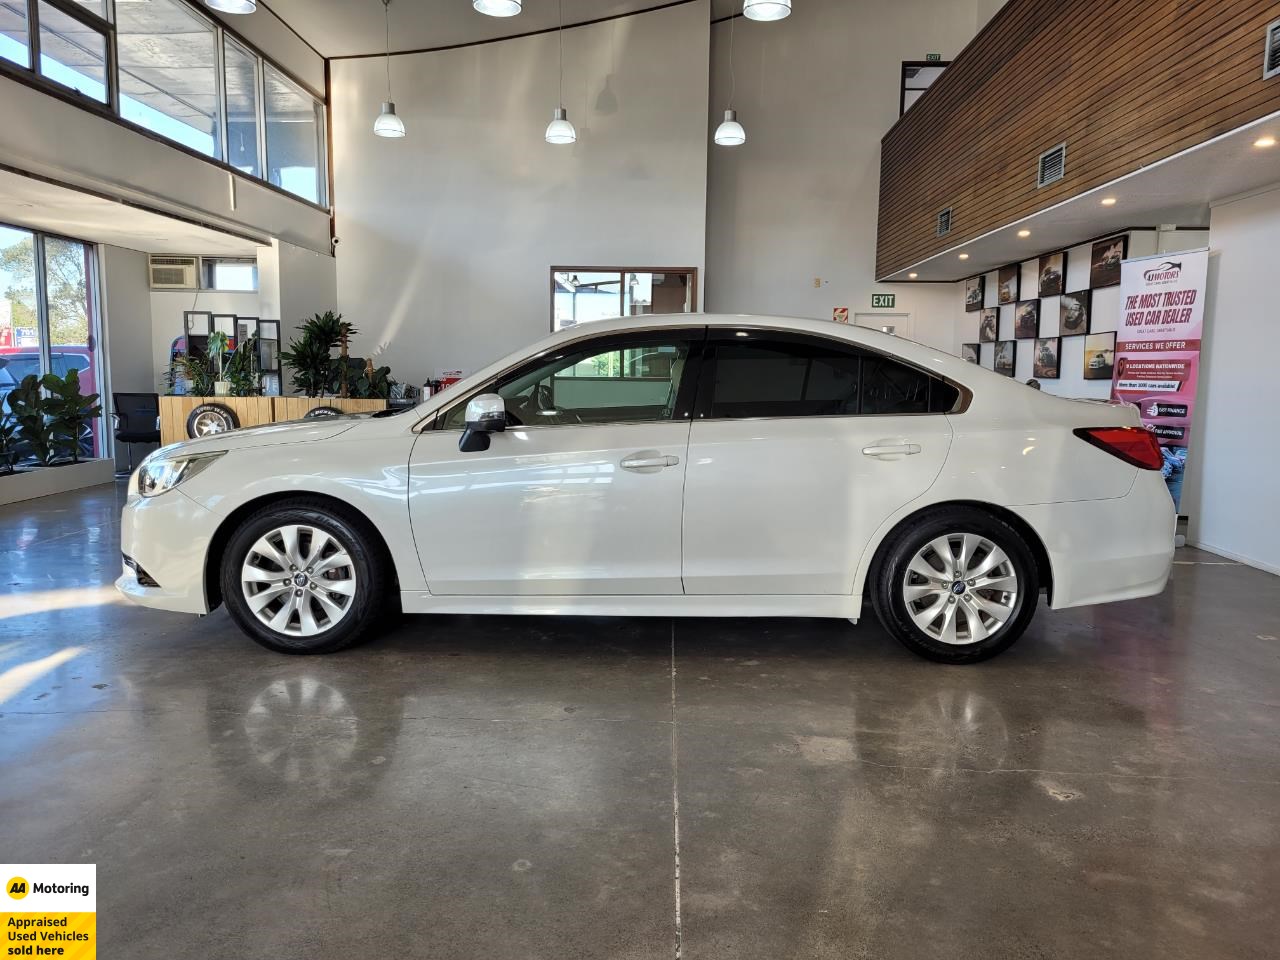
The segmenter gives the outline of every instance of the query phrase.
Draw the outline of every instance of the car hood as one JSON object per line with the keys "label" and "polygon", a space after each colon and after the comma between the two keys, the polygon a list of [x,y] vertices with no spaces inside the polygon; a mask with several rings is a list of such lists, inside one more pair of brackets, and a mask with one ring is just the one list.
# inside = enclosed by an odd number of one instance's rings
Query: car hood
{"label": "car hood", "polygon": [[286,422],[241,429],[171,444],[156,451],[153,457],[180,452],[184,454],[259,448],[329,439],[346,432],[362,422],[362,418],[353,416],[327,418]]}

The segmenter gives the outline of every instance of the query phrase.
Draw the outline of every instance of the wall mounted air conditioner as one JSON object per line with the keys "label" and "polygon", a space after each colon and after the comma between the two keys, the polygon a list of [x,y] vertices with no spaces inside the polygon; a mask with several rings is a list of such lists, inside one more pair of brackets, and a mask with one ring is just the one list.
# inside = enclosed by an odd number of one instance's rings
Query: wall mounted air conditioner
{"label": "wall mounted air conditioner", "polygon": [[198,257],[153,255],[149,257],[149,279],[151,288],[161,290],[194,290],[198,288]]}

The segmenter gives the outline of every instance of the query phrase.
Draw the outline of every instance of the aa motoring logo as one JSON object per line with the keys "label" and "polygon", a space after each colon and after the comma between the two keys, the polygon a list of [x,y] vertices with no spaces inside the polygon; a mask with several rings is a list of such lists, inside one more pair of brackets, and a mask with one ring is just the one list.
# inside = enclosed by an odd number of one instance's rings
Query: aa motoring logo
{"label": "aa motoring logo", "polygon": [[26,879],[16,876],[9,880],[5,887],[9,897],[15,900],[20,900],[26,897],[29,892],[29,885]]}
{"label": "aa motoring logo", "polygon": [[1143,275],[1145,282],[1152,283],[1169,282],[1179,278],[1182,267],[1181,262],[1166,261],[1151,269],[1144,271]]}

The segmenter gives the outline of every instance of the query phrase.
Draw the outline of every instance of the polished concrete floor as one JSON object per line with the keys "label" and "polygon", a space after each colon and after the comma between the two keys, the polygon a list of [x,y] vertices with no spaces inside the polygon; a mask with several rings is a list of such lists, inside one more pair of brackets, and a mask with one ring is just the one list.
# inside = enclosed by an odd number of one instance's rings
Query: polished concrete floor
{"label": "polished concrete floor", "polygon": [[1181,550],[1170,589],[1156,599],[1039,616],[1014,650],[980,667],[946,668],[913,658],[872,623],[414,617],[374,643],[328,658],[277,657],[238,635],[222,611],[201,620],[128,607],[114,595],[120,491],[107,487],[0,510],[0,862],[96,862],[103,958],[563,958],[1160,958],[1274,958],[1280,942],[1280,579],[1197,551]]}

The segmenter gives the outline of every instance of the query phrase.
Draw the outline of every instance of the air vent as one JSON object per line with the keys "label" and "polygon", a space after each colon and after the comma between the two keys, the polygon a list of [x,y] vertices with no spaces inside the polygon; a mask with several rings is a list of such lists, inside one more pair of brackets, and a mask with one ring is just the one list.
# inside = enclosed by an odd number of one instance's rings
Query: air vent
{"label": "air vent", "polygon": [[937,214],[936,231],[936,236],[942,236],[950,232],[952,223],[952,208],[946,208]]}
{"label": "air vent", "polygon": [[1038,165],[1037,187],[1043,187],[1062,179],[1065,175],[1065,164],[1066,144],[1062,143],[1040,155]]}
{"label": "air vent", "polygon": [[155,289],[172,289],[192,290],[197,289],[198,273],[198,259],[194,257],[162,256],[150,256],[149,263],[150,288]]}
{"label": "air vent", "polygon": [[1264,56],[1264,67],[1263,80],[1268,79],[1274,76],[1280,75],[1280,19],[1267,26]]}

